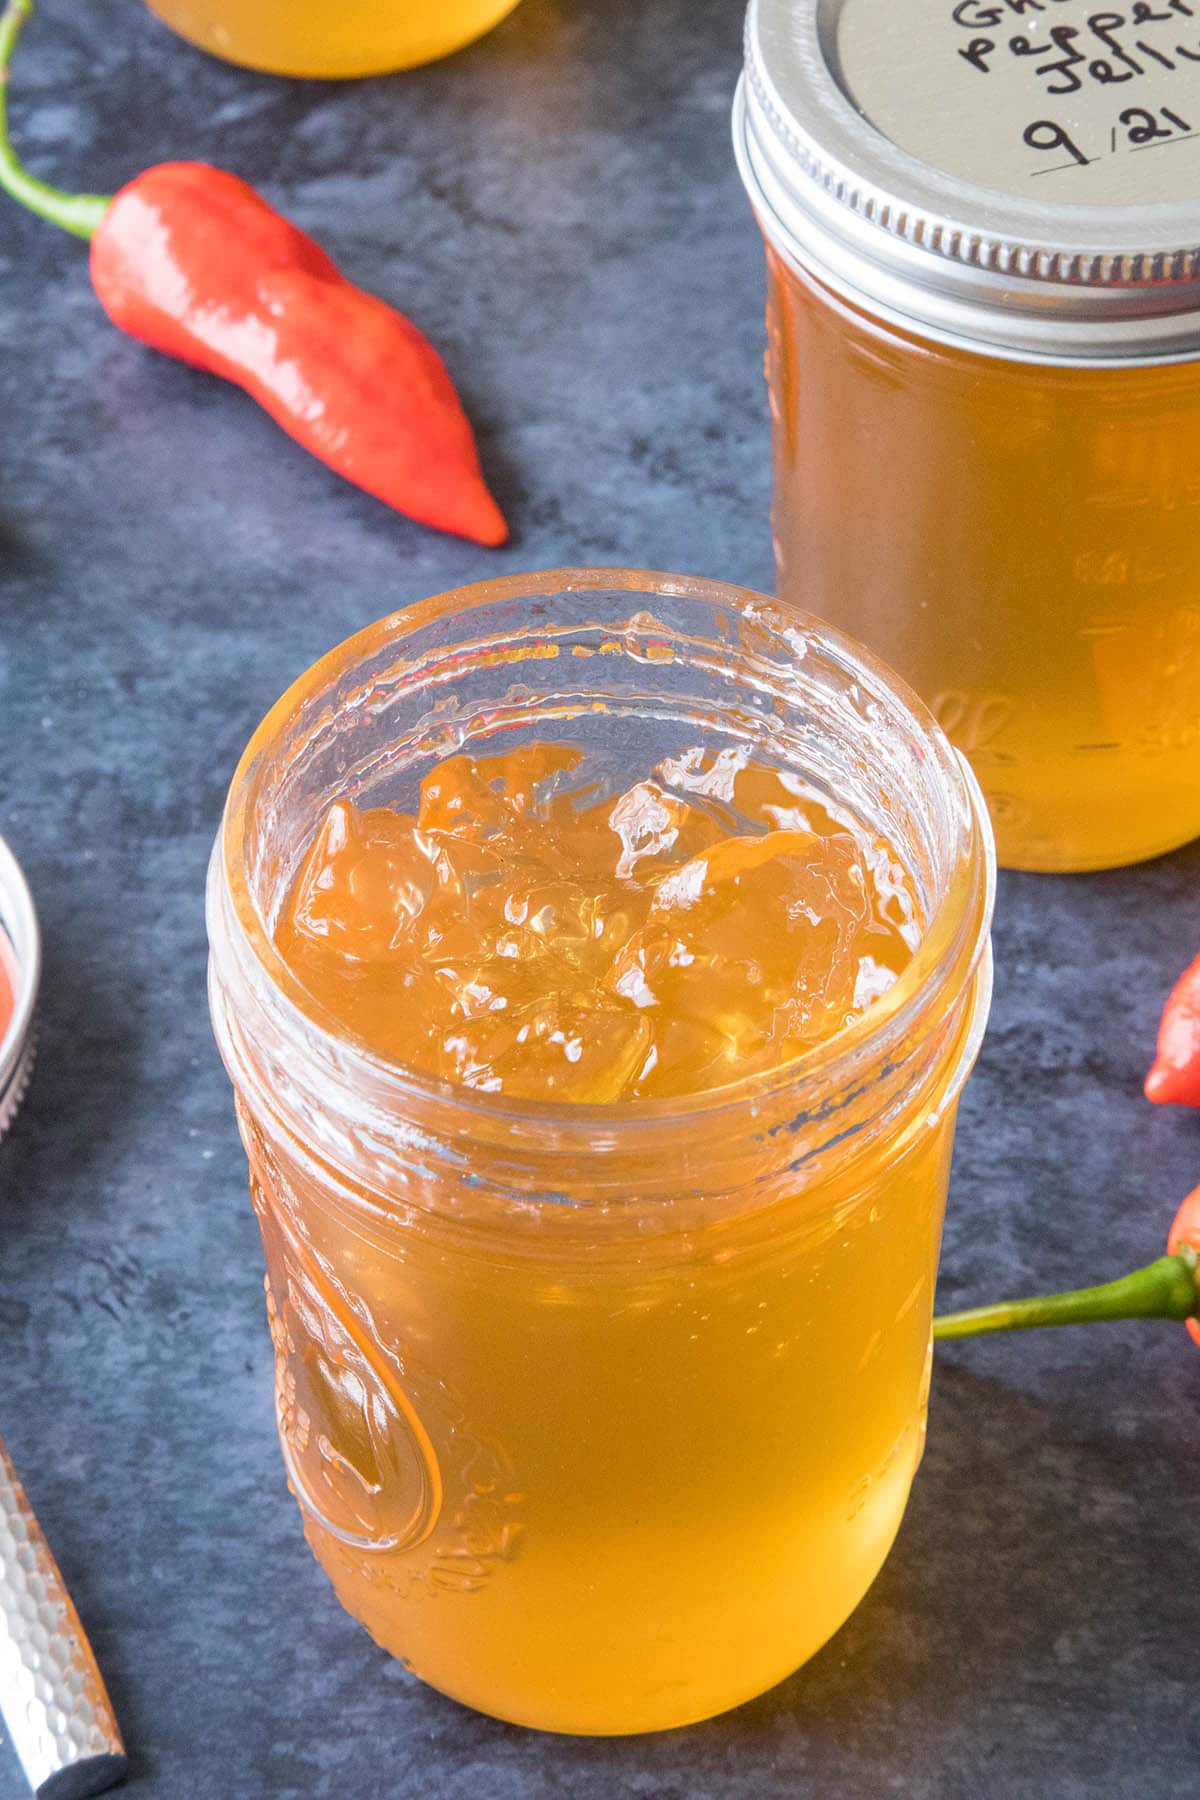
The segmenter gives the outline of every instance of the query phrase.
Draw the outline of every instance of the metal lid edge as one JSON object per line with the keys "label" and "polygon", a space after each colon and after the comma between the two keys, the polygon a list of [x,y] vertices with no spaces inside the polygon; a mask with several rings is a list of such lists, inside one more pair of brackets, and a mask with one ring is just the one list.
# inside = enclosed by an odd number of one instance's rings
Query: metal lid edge
{"label": "metal lid edge", "polygon": [[[815,0],[750,0],[745,22],[743,75],[737,102],[739,162],[758,211],[764,203],[778,226],[770,235],[799,250],[806,265],[816,255],[838,282],[944,334],[1047,361],[1186,361],[1200,345],[1200,243],[1180,243],[1178,207],[1033,207],[1022,199],[951,178],[893,143],[858,112],[829,67]],[[1055,330],[999,324],[998,314],[1054,314]],[[785,100],[775,77],[794,77],[794,105]],[[936,289],[941,298],[929,307],[923,293]],[[947,310],[957,314],[953,321],[931,316]],[[905,303],[896,306],[901,285],[907,289]],[[972,208],[954,202],[966,194]],[[1058,332],[1071,341],[1049,341]]]}
{"label": "metal lid edge", "polygon": [[803,205],[755,126],[749,70],[739,80],[733,104],[733,144],[739,171],[764,234],[783,258],[870,314],[924,338],[998,358],[1057,366],[1146,367],[1188,363],[1200,356],[1200,283],[1185,299],[1174,289],[1161,310],[1147,310],[1145,289],[1092,287],[998,268],[996,261],[934,252],[910,234],[891,233],[865,212],[844,209],[815,178]]}

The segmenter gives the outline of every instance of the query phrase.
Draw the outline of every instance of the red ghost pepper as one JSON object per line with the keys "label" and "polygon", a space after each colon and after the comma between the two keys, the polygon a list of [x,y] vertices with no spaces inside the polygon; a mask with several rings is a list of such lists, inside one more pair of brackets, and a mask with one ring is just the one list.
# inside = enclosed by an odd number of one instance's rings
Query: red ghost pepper
{"label": "red ghost pepper", "polygon": [[1165,1004],[1158,1033],[1156,1058],[1145,1080],[1145,1093],[1150,1100],[1159,1103],[1173,1103],[1200,1107],[1200,959],[1199,955],[1179,978]]}
{"label": "red ghost pepper", "polygon": [[433,346],[404,315],[347,281],[324,251],[238,177],[198,163],[170,163],[147,169],[114,196],[63,193],[32,177],[18,162],[8,141],[4,90],[13,51],[32,0],[11,0],[0,20],[0,188],[38,215],[91,243],[91,276],[101,304],[117,327],[161,352],[229,379],[253,397],[294,439],[349,481],[424,524],[495,546],[507,539],[507,526],[482,477],[474,436],[445,366]]}

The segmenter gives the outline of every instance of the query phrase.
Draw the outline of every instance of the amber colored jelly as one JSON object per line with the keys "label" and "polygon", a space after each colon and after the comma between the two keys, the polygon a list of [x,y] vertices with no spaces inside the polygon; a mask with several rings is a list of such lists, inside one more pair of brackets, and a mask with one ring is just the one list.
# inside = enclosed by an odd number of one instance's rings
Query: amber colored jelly
{"label": "amber colored jelly", "polygon": [[603,793],[577,747],[541,744],[495,756],[451,758],[425,777],[415,814],[335,802],[317,833],[277,932],[277,946],[303,984],[344,1026],[387,1056],[471,1088],[529,1098],[602,1103],[697,1093],[784,1063],[848,1025],[889,988],[910,958],[921,931],[910,883],[892,845],[834,817],[796,778],[750,761],[743,751],[688,749],[615,793]]}
{"label": "amber colored jelly", "polygon": [[1200,832],[1200,373],[1194,364],[1128,369],[1064,368],[1005,360],[922,339],[858,311],[768,249],[770,379],[775,449],[774,523],[781,598],[812,606],[875,649],[921,693],[953,741],[969,756],[989,802],[1002,864],[1033,870],[1085,870],[1133,862],[1173,848]]}
{"label": "amber colored jelly", "polygon": [[179,33],[202,48],[231,61],[277,74],[316,77],[352,77],[406,68],[445,56],[471,42],[498,23],[514,6],[517,0],[340,0],[336,7],[321,0],[149,0],[152,9]]}
{"label": "amber colored jelly", "polygon": [[[950,1133],[938,1130],[875,1199],[871,1234],[831,1219],[799,1228],[806,1254],[760,1242],[731,1219],[699,1264],[680,1273],[647,1244],[637,1278],[600,1260],[559,1278],[506,1259],[457,1272],[447,1259],[392,1265],[355,1243],[353,1280],[373,1293],[375,1326],[419,1367],[432,1332],[440,1380],[472,1394],[495,1451],[478,1450],[484,1485],[468,1503],[462,1552],[392,1590],[386,1573],[310,1524],[310,1537],[348,1604],[382,1642],[437,1685],[503,1716],[578,1731],[635,1730],[706,1712],[776,1678],[826,1636],[882,1560],[921,1450],[932,1255]],[[455,756],[425,777],[414,813],[333,803],[314,839],[275,934],[286,963],[339,1027],[385,1055],[469,1089],[533,1099],[603,1104],[694,1095],[791,1059],[859,1018],[907,966],[922,930],[911,883],[892,845],[739,750],[691,748],[607,793],[577,748],[543,743],[494,756]],[[334,1457],[373,1489],[389,1482],[388,1432],[375,1437],[353,1358],[315,1384],[324,1432]],[[270,1264],[286,1273],[299,1249],[263,1215]],[[751,1631],[736,1657],[711,1629],[713,1611]],[[285,1381],[285,1442],[314,1403]],[[345,1264],[335,1233],[314,1246],[313,1263]],[[680,1498],[703,1489],[704,1507],[684,1522]],[[847,1289],[841,1269],[850,1245],[858,1273]],[[297,1291],[283,1272],[271,1290]]]}

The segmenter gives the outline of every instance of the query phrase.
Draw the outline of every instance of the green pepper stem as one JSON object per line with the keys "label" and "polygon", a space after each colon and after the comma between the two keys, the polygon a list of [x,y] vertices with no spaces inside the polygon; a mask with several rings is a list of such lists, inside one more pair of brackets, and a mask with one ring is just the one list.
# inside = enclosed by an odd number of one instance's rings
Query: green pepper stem
{"label": "green pepper stem", "polygon": [[1160,1318],[1179,1321],[1200,1317],[1200,1285],[1197,1280],[1197,1251],[1184,1245],[1177,1254],[1165,1256],[1125,1277],[1099,1286],[1042,1297],[1001,1302],[934,1318],[933,1335],[939,1341],[991,1332],[1135,1318]]}
{"label": "green pepper stem", "polygon": [[7,118],[7,84],[13,53],[24,25],[33,12],[32,0],[8,0],[0,21],[0,189],[38,216],[85,240],[90,240],[111,203],[111,196],[66,193],[52,187],[29,174],[18,161],[10,143]]}

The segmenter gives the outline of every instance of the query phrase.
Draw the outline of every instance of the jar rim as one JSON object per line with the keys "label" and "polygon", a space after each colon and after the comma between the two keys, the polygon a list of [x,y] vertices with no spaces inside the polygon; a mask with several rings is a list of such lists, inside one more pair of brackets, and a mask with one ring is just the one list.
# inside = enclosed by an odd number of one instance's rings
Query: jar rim
{"label": "jar rim", "polygon": [[256,778],[268,765],[270,749],[301,709],[367,654],[452,614],[459,617],[498,601],[532,599],[559,593],[593,591],[723,603],[745,617],[785,617],[785,609],[767,596],[737,584],[629,567],[565,567],[488,579],[413,602],[363,628],[326,653],[291,684],[256,728],[234,772],[214,852],[210,891],[210,934],[216,943],[224,897],[255,968],[301,1030],[317,1033],[327,1053],[344,1068],[349,1065],[397,1103],[422,1102],[477,1118],[613,1134],[705,1117],[792,1089],[838,1083],[884,1040],[903,1041],[932,985],[966,956],[964,982],[984,957],[994,898],[995,860],[986,806],[968,764],[952,747],[923,701],[871,652],[820,618],[788,605],[788,627],[812,637],[890,695],[931,750],[942,776],[962,803],[963,844],[912,959],[892,987],[849,1026],[773,1068],[691,1094],[599,1104],[518,1097],[463,1087],[381,1054],[310,995],[278,951],[251,891],[245,856]]}

